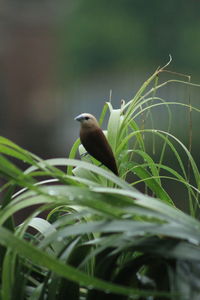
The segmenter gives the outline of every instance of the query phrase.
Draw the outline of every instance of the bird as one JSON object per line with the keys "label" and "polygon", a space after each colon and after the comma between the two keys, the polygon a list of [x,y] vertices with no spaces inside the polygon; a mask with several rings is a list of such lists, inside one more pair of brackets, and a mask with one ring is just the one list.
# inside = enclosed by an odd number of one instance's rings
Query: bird
{"label": "bird", "polygon": [[116,175],[119,176],[118,170],[115,158],[112,149],[99,125],[98,121],[97,120],[92,114],[87,113],[83,113],[79,115],[74,119],[80,122],[80,140],[82,144],[88,153],[104,165],[109,169]]}

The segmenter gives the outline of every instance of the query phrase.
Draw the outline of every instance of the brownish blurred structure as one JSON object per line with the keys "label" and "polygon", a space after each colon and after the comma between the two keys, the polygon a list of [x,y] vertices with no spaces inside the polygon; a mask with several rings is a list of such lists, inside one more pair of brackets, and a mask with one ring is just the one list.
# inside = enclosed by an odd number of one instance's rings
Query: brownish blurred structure
{"label": "brownish blurred structure", "polygon": [[50,1],[39,4],[32,2],[27,3],[23,2],[5,1],[1,4],[0,18],[1,20],[1,29],[0,36],[1,46],[0,57],[2,69],[1,76],[1,135],[5,135],[22,146],[27,148],[37,154],[43,153],[47,158],[50,154],[48,146],[48,137],[51,133],[51,129],[56,118],[56,108],[57,108],[55,87],[56,81],[56,47],[57,43],[56,20],[56,14],[55,7]]}

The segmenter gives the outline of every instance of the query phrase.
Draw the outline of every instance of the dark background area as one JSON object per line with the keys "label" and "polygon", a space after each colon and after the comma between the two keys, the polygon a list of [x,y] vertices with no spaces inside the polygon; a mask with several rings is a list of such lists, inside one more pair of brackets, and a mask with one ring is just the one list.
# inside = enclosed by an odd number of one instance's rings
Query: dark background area
{"label": "dark background area", "polygon": [[[44,158],[67,156],[73,143],[78,135],[78,124],[74,121],[74,117],[81,112],[89,112],[99,117],[104,104],[109,98],[112,89],[112,102],[115,107],[119,107],[121,99],[130,100],[144,81],[152,74],[157,67],[166,64],[171,53],[173,60],[169,68],[173,71],[192,75],[192,82],[200,82],[199,70],[200,66],[200,2],[193,0],[189,1],[169,0],[165,2],[161,1],[127,0],[96,1],[92,0],[75,1],[15,1],[8,0],[1,2],[0,10],[0,134],[10,139],[21,146]],[[167,101],[173,101],[188,103],[189,98],[194,106],[199,106],[199,88],[191,88],[178,84],[173,84],[164,88],[160,94]],[[189,128],[188,121],[188,113],[185,109],[173,106],[172,111],[172,132],[187,145]],[[154,108],[154,127],[167,130],[167,116],[165,107]],[[193,153],[198,163],[199,133],[198,129],[199,123],[198,114],[194,113],[193,118]],[[168,156],[168,163],[174,165],[174,158]],[[164,75],[163,79],[175,78],[171,75]]]}

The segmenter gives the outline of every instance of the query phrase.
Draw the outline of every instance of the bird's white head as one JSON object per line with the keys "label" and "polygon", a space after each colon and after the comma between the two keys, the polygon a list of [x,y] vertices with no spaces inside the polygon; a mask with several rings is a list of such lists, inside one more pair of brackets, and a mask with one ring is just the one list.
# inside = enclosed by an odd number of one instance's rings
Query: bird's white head
{"label": "bird's white head", "polygon": [[75,116],[75,120],[79,121],[81,123],[81,127],[84,128],[90,128],[96,126],[94,127],[99,127],[99,125],[97,119],[91,114],[87,113],[83,113],[81,114],[76,117]]}

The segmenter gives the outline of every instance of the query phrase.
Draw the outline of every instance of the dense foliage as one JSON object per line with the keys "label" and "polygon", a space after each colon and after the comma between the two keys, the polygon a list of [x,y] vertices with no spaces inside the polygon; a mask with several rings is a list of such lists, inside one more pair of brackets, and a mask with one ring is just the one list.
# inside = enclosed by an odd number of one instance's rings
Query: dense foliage
{"label": "dense foliage", "polygon": [[[3,137],[0,138],[0,174],[5,183],[1,187],[3,198],[0,214],[0,288],[2,300],[15,299],[42,299],[98,300],[103,299],[191,299],[199,299],[200,251],[200,223],[197,219],[199,207],[199,192],[200,176],[198,168],[189,151],[179,140],[167,131],[139,128],[135,120],[138,115],[147,118],[151,116],[150,108],[164,104],[168,111],[169,103],[156,96],[156,91],[171,81],[157,84],[157,79],[164,67],[156,71],[142,86],[133,99],[127,103],[122,102],[121,108],[114,110],[110,102],[105,104],[100,119],[101,125],[109,108],[109,119],[106,134],[116,156],[120,174],[118,178],[88,155],[82,155],[82,161],[74,159],[78,150],[81,155],[85,152],[78,139],[74,144],[68,158],[43,160]],[[174,200],[163,187],[163,179],[177,181],[185,187],[188,199],[189,215],[176,207]],[[163,144],[159,161],[155,161],[146,151],[144,135],[158,136]],[[166,148],[172,152],[179,165],[178,171],[163,163],[163,159]],[[32,207],[32,213],[16,226],[13,217],[18,211]],[[194,184],[191,184],[187,174],[188,166],[179,154],[176,147],[181,147],[190,165],[190,174],[194,179]],[[24,172],[14,162],[16,159],[29,165]],[[140,192],[137,187],[142,185],[144,192]],[[186,104],[178,104],[190,109]]]}

